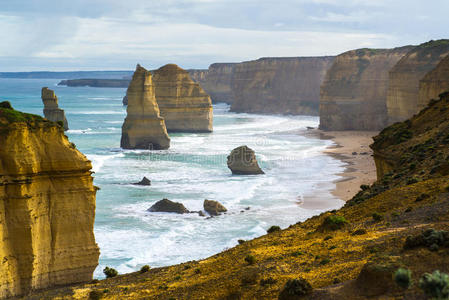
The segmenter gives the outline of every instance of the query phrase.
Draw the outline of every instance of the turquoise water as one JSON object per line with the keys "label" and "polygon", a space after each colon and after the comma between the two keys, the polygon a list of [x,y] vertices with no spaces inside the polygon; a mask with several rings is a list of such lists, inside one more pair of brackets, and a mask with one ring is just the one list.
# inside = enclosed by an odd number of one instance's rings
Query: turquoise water
{"label": "turquoise water", "polygon": [[[25,79],[0,79],[0,101],[9,100],[16,109],[42,115],[43,106],[40,97],[40,89],[45,85],[56,91],[60,105],[66,112],[70,129],[67,134],[72,142],[92,161],[96,185],[102,189],[97,193],[95,235],[101,251],[100,262],[94,277],[103,278],[102,269],[107,265],[115,268],[121,273],[135,271],[145,264],[155,267],[168,265],[206,257],[236,245],[238,239],[249,239],[265,234],[270,225],[285,227],[326,210],[340,207],[343,203],[330,194],[338,173],[343,171],[344,166],[341,162],[320,152],[333,142],[304,135],[307,126],[317,127],[319,121],[318,117],[300,116],[271,116],[229,113],[227,105],[214,105],[214,132],[210,134],[171,134],[171,148],[167,151],[123,151],[120,147],[121,126],[127,112],[121,103],[125,89],[74,87],[56,87],[57,80]],[[146,211],[151,205],[163,198],[181,202],[190,210],[200,210],[204,199],[218,200],[228,208],[228,214],[209,219],[203,218],[195,214],[181,215],[161,213],[150,213]],[[226,165],[226,157],[232,149],[241,145],[247,145],[255,150],[260,164],[267,174],[260,176],[232,176]],[[301,206],[301,202],[310,200],[312,196],[330,199],[325,207],[306,209]],[[144,175],[153,181],[151,187],[141,187],[130,184],[140,180]]]}

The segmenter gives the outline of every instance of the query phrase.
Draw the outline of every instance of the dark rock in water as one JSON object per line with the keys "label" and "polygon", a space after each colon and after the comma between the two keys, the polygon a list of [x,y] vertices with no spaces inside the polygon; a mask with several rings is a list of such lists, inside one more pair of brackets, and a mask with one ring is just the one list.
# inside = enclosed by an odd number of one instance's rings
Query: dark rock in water
{"label": "dark rock in water", "polygon": [[153,212],[163,212],[176,213],[180,214],[189,213],[189,212],[182,203],[174,202],[170,200],[166,199],[162,199],[149,208],[148,211]]}
{"label": "dark rock in water", "polygon": [[316,128],[308,126],[307,127],[306,126],[307,130],[311,130]]}
{"label": "dark rock in water", "polygon": [[255,154],[253,150],[246,146],[241,146],[234,149],[231,153],[227,158],[227,163],[228,167],[232,172],[233,174],[240,175],[252,175],[265,174],[260,168],[257,162]]}
{"label": "dark rock in water", "polygon": [[122,102],[124,106],[127,106],[128,104],[128,97],[126,94],[123,98]]}
{"label": "dark rock in water", "polygon": [[203,217],[206,215],[202,212],[204,211],[199,211],[198,214],[199,216]]}
{"label": "dark rock in water", "polygon": [[206,199],[203,204],[204,208],[204,210],[212,216],[216,216],[223,212],[223,213],[227,211],[227,210],[223,205],[216,201]]}
{"label": "dark rock in water", "polygon": [[146,177],[142,177],[144,178],[139,182],[135,183],[132,184],[137,185],[149,186],[151,185],[151,181]]}

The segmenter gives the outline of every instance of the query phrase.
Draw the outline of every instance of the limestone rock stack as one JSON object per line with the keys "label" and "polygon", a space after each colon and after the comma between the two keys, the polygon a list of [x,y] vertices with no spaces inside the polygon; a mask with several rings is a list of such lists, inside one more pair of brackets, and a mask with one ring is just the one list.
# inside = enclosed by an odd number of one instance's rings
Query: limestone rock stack
{"label": "limestone rock stack", "polygon": [[228,168],[232,171],[232,174],[239,175],[254,175],[265,174],[258,164],[254,150],[253,150],[245,145],[236,148],[232,150],[230,154],[227,158],[227,164]]}
{"label": "limestone rock stack", "polygon": [[41,93],[41,97],[44,104],[44,115],[48,120],[56,122],[60,121],[63,122],[63,126],[65,130],[68,130],[68,124],[67,119],[66,119],[64,110],[60,109],[58,105],[58,99],[54,91],[47,88],[48,87],[43,87]]}
{"label": "limestone rock stack", "polygon": [[426,74],[424,78],[420,80],[419,87],[419,92],[418,109],[420,110],[427,106],[427,105],[431,99],[437,99],[440,94],[444,92],[449,91],[449,55],[447,55],[433,70]]}
{"label": "limestone rock stack", "polygon": [[430,71],[436,67],[443,58],[449,54],[449,40],[439,40],[424,43],[414,48],[395,65],[390,72],[389,81],[389,86],[387,98],[387,106],[389,123],[392,123],[408,119],[419,111],[419,84],[421,79]]}
{"label": "limestone rock stack", "polygon": [[153,72],[153,78],[155,89],[155,93],[161,116],[164,118],[168,132],[212,132],[213,111],[210,97],[204,91],[199,84],[194,82],[187,71],[174,64],[168,64]]}
{"label": "limestone rock stack", "polygon": [[24,294],[32,290],[73,283],[89,281],[98,263],[99,250],[94,237],[95,200],[96,192],[90,171],[92,167],[90,161],[69,142],[62,128],[56,124],[37,116],[21,113],[3,106],[0,110],[0,262],[0,298]]}
{"label": "limestone rock stack", "polygon": [[320,128],[324,130],[379,130],[386,126],[387,122],[387,111],[386,107],[389,73],[390,69],[404,56],[414,47],[411,46],[392,49],[359,49],[346,52],[337,56],[332,66],[327,73],[324,81],[321,87],[320,104]]}
{"label": "limestone rock stack", "polygon": [[128,104],[127,111],[127,116],[122,127],[121,147],[125,149],[168,149],[170,145],[170,139],[167,132],[164,120],[160,115],[159,107],[155,95],[151,73],[139,65],[137,65],[136,69],[127,91]]}
{"label": "limestone rock stack", "polygon": [[232,83],[232,88],[234,99],[231,107],[231,111],[238,112],[276,114],[311,115],[318,115],[319,105],[320,86],[328,69],[329,69],[335,57],[295,57],[293,58],[264,58],[254,61],[245,62],[238,64],[234,67]]}

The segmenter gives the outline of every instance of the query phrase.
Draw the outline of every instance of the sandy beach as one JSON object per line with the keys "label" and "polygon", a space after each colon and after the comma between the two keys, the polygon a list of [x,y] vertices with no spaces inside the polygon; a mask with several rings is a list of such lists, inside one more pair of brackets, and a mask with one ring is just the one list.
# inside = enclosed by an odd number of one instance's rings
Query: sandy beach
{"label": "sandy beach", "polygon": [[376,170],[374,160],[372,156],[372,151],[368,146],[373,142],[372,137],[378,134],[378,132],[356,131],[336,131],[324,132],[316,129],[322,138],[331,138],[337,145],[326,149],[325,153],[333,156],[341,160],[347,164],[345,171],[340,174],[344,178],[336,182],[336,187],[332,194],[345,201],[351,199],[360,189],[360,185],[365,184],[372,184],[376,179]]}

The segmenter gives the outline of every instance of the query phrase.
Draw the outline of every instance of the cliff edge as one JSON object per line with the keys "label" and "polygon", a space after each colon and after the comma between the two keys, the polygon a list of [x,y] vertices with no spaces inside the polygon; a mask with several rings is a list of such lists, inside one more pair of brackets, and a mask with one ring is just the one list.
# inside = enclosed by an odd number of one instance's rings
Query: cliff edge
{"label": "cliff edge", "polygon": [[449,55],[447,55],[434,69],[425,75],[423,79],[420,80],[419,85],[419,90],[418,109],[422,109],[425,108],[431,99],[437,99],[439,94],[443,93],[445,91],[449,91]]}
{"label": "cliff edge", "polygon": [[449,40],[437,40],[424,43],[414,48],[397,63],[391,70],[389,76],[389,86],[387,96],[387,107],[389,124],[396,122],[405,120],[416,114],[423,105],[419,105],[419,85],[420,81],[427,73],[435,68],[443,58],[449,54]]}
{"label": "cliff edge", "polygon": [[0,106],[0,240],[0,297],[7,297],[25,294],[31,291],[52,286],[89,281],[98,263],[99,250],[95,241],[93,230],[95,211],[95,199],[96,191],[90,171],[92,167],[90,161],[69,142],[61,126],[38,116],[17,112],[4,102]]}
{"label": "cliff edge", "polygon": [[324,81],[321,86],[320,103],[320,129],[327,130],[380,130],[387,125],[387,110],[386,106],[389,74],[390,69],[405,55],[414,47],[407,46],[402,48],[388,49],[359,49],[346,52],[337,56],[332,66],[327,73]]}
{"label": "cliff edge", "polygon": [[292,58],[263,58],[253,61],[244,62],[234,66],[234,70],[232,82],[232,90],[234,99],[230,110],[234,112],[277,114],[308,115],[318,115],[319,105],[320,86],[328,69],[329,69],[335,57],[294,57]]}

